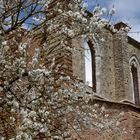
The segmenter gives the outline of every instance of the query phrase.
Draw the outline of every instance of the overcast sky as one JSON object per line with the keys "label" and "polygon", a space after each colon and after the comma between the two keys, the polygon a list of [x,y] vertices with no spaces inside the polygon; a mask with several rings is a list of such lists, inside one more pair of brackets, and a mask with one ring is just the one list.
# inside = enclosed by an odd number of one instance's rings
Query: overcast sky
{"label": "overcast sky", "polygon": [[[91,0],[87,0],[89,5],[89,10],[93,9],[94,5],[95,5],[96,1],[99,3],[100,3],[101,6],[105,7],[109,8],[108,9],[112,7],[112,5],[114,5],[116,10],[116,12],[112,19],[112,23],[116,23],[120,21],[122,21],[127,22],[130,26],[132,28],[130,32],[136,32],[140,31],[140,0]],[[129,33],[130,36],[134,38],[138,41],[140,42],[140,33]]]}

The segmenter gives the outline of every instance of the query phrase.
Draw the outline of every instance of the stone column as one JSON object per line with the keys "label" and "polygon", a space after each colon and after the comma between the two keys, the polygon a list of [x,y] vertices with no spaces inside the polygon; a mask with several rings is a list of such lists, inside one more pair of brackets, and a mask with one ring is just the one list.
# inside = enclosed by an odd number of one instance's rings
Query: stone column
{"label": "stone column", "polygon": [[[129,61],[127,59],[127,51],[124,49],[127,48],[127,41],[128,43],[127,37],[127,33],[125,31],[121,31],[113,35],[113,40],[114,38],[113,42],[114,56],[114,62],[115,78],[115,99],[119,101],[127,99],[127,95],[130,94],[131,90],[130,92],[130,85],[129,80],[128,80],[130,76],[129,69]],[[127,27],[127,25],[123,23],[119,23],[115,25],[117,29],[121,29],[123,26],[123,28]]]}

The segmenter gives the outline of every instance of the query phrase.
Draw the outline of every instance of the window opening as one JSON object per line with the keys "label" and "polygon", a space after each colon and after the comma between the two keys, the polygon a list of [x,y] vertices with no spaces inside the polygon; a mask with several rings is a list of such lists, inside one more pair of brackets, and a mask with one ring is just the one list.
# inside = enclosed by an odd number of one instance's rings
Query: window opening
{"label": "window opening", "polygon": [[92,87],[93,91],[96,92],[96,73],[95,69],[96,71],[95,58],[95,50],[92,43],[90,42],[92,41],[89,41],[84,43],[85,53],[85,78],[86,84],[87,82],[89,86]]}

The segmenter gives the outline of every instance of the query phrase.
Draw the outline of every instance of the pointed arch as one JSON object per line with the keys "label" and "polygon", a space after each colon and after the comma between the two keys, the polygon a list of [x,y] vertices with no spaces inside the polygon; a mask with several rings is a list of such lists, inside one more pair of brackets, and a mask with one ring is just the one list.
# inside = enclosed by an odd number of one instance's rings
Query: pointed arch
{"label": "pointed arch", "polygon": [[89,84],[92,88],[95,93],[96,91],[96,69],[95,54],[95,49],[93,43],[89,40],[88,40],[85,45],[86,45],[85,48],[86,51],[84,52],[86,53],[87,50],[88,52],[88,59],[86,55],[85,53],[85,71],[86,71],[85,74],[85,80],[89,82]]}
{"label": "pointed arch", "polygon": [[139,106],[140,104],[140,82],[139,84],[140,80],[139,78],[140,76],[140,65],[136,56],[132,56],[130,60],[130,66],[131,76],[131,80],[132,94],[133,100],[135,104]]}

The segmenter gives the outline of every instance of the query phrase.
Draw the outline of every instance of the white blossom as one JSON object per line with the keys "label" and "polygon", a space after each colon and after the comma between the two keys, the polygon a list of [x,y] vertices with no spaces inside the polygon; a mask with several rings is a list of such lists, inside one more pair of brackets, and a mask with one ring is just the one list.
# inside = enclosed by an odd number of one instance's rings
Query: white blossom
{"label": "white blossom", "polygon": [[113,6],[110,10],[109,13],[112,17],[113,13],[114,15],[116,10],[113,4]]}

